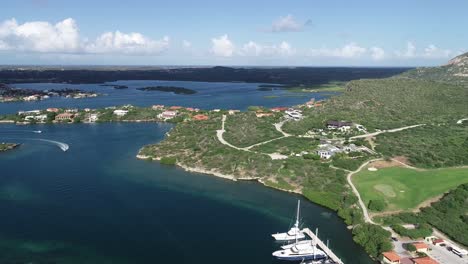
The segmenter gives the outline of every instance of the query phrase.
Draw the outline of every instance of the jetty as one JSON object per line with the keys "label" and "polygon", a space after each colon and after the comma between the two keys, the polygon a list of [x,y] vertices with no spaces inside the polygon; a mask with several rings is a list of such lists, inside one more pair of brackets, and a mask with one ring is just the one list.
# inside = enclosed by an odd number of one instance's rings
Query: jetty
{"label": "jetty", "polygon": [[334,254],[334,252],[318,238],[318,236],[312,232],[309,228],[305,228],[300,231],[308,235],[320,249],[326,253],[329,259],[329,260],[333,261],[332,263],[340,264],[344,264],[344,262]]}

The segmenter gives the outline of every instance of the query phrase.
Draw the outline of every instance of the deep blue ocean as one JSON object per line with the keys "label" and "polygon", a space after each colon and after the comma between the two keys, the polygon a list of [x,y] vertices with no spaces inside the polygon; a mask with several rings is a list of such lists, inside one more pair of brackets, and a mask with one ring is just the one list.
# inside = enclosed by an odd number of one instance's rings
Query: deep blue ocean
{"label": "deep blue ocean", "polygon": [[[297,199],[302,199],[303,223],[312,229],[319,228],[319,236],[324,240],[329,239],[331,247],[347,264],[362,264],[373,263],[361,248],[352,241],[351,233],[334,212],[309,202],[299,196],[271,189],[254,182],[234,182],[212,176],[185,172],[178,168],[135,159],[135,155],[143,145],[160,141],[172,126],[168,124],[150,123],[110,123],[104,124],[42,125],[26,126],[0,125],[0,141],[23,143],[18,149],[0,154],[0,263],[207,263],[237,264],[242,263],[279,263],[270,254],[281,246],[272,241],[270,234],[287,230],[293,221]],[[194,106],[204,108],[225,108],[244,109],[250,105],[280,106],[302,103],[319,94],[308,94],[302,97],[282,90],[267,92],[257,91],[257,84],[126,81],[117,83],[133,87],[124,91],[96,85],[44,84],[22,84],[17,87],[79,87],[101,92],[105,90],[108,96],[79,100],[57,98],[34,103],[0,104],[0,113],[49,107],[98,107],[123,104],[146,105],[157,104]],[[171,93],[137,91],[133,89],[150,83],[178,85],[200,91],[194,95],[175,95]],[[58,142],[67,143],[70,148],[65,153],[57,146]],[[279,95],[271,100],[263,96]],[[42,130],[42,134],[34,134],[32,130]]]}

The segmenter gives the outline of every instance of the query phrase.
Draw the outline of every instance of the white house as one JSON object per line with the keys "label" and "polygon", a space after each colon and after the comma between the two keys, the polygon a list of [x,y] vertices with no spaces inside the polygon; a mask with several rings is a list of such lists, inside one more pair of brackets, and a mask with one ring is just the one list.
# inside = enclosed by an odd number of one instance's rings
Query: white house
{"label": "white house", "polygon": [[291,109],[289,109],[284,113],[288,116],[286,117],[289,117],[295,120],[300,120],[303,116],[301,111],[299,110]]}
{"label": "white house", "polygon": [[114,114],[120,117],[125,116],[128,112],[128,110],[124,110],[118,109],[116,110],[114,110],[113,113]]}

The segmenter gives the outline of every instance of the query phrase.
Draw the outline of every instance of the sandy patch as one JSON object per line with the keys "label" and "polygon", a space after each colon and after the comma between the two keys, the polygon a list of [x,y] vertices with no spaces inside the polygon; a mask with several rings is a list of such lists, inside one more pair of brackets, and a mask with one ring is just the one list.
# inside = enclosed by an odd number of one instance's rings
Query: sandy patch
{"label": "sandy patch", "polygon": [[374,186],[374,190],[375,189],[380,192],[384,194],[386,197],[390,197],[391,198],[396,197],[396,195],[395,191],[394,191],[392,186],[385,184],[378,184]]}

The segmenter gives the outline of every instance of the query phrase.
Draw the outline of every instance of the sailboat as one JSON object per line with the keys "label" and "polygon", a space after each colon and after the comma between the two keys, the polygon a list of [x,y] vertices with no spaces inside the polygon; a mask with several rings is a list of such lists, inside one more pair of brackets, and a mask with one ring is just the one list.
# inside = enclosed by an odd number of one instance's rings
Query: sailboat
{"label": "sailboat", "polygon": [[304,233],[300,230],[299,226],[300,208],[300,200],[298,200],[296,216],[296,220],[294,226],[288,231],[289,232],[272,234],[272,237],[277,241],[283,241],[300,240],[305,238],[305,237]]}

